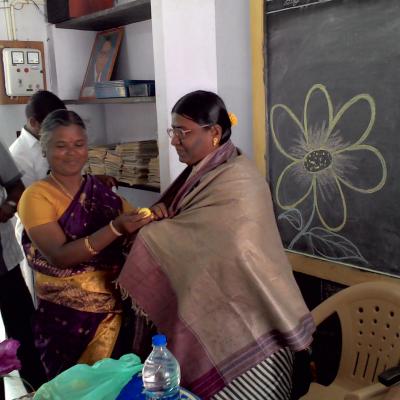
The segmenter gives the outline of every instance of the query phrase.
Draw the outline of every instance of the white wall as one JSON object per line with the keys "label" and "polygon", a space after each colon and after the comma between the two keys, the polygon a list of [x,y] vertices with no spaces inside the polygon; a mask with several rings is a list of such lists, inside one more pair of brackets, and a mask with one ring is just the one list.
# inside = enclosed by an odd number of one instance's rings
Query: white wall
{"label": "white wall", "polygon": [[184,167],[179,161],[175,151],[170,145],[169,139],[165,133],[170,124],[171,118],[170,113],[173,106],[180,97],[189,92],[198,89],[217,91],[216,33],[215,28],[215,0],[152,0],[153,39],[157,96],[157,117],[159,134],[160,162],[160,173],[161,185],[163,189],[181,172]]}
{"label": "white wall", "polygon": [[[49,24],[47,28],[48,38],[48,57],[51,61],[49,68],[49,90],[55,93],[63,100],[74,100],[78,99],[96,34],[96,32],[90,31],[83,31],[55,28],[55,26]],[[107,142],[106,131],[105,127],[106,123],[105,114],[103,105],[96,105],[83,104],[79,105],[68,105],[67,107],[78,113],[83,119],[86,125],[89,138],[89,145],[103,144]]]}
{"label": "white wall", "polygon": [[38,10],[33,4],[25,4],[21,10],[15,10],[16,34],[16,39],[21,41],[30,40],[46,41],[46,22],[44,8],[44,1],[37,1],[39,8]]}
{"label": "white wall", "polygon": [[249,0],[188,0],[184,2],[177,0],[152,0],[153,39],[155,58],[156,86],[158,91],[157,106],[158,129],[161,133],[159,144],[161,151],[161,183],[164,188],[185,167],[178,160],[167,138],[161,136],[170,123],[170,110],[179,97],[192,90],[201,89],[216,91],[225,101],[229,111],[233,112],[238,116],[239,124],[233,128],[232,139],[248,156],[252,158],[252,134],[251,67],[249,5]]}
{"label": "white wall", "polygon": [[[46,47],[46,26],[42,2],[38,1],[40,11],[32,4],[27,4],[20,10],[15,12],[16,39],[23,41],[43,41]],[[0,105],[0,113],[1,139],[6,145],[10,145],[16,138],[16,131],[21,129],[25,120],[24,105]],[[7,4],[0,0],[0,40],[10,40],[13,38],[8,35],[6,21],[6,11],[3,7]],[[47,68],[47,59],[45,59]],[[45,72],[48,73],[48,67]]]}
{"label": "white wall", "polygon": [[54,24],[48,26],[49,50],[49,56],[52,60],[51,67],[52,65],[51,73],[50,90],[58,94],[59,97],[66,100],[78,99],[94,41],[97,32],[55,28]]}
{"label": "white wall", "polygon": [[[120,54],[118,58],[114,75],[114,79],[122,79],[155,80],[152,29],[152,20],[136,23],[125,26],[125,34],[121,43]],[[108,105],[104,108],[105,112],[107,139],[107,143],[127,142],[128,141],[158,139],[157,126],[156,107],[155,103],[139,103],[141,104],[113,105]],[[160,195],[159,193],[120,187],[118,191],[119,194],[123,196],[129,201],[136,206],[144,207],[149,206],[156,202]]]}
{"label": "white wall", "polygon": [[[4,9],[0,9],[0,39],[3,40],[7,40],[9,39],[7,35],[7,29],[5,13]],[[4,6],[3,5],[3,2],[0,2],[0,7]]]}
{"label": "white wall", "polygon": [[[200,88],[217,91],[225,101],[229,110],[238,115],[239,125],[233,128],[233,142],[252,158],[251,87],[251,65],[249,23],[249,0],[152,0],[152,21],[146,21],[126,26],[119,61],[116,67],[115,78],[152,79],[156,76],[157,100],[157,113],[154,104],[126,105],[81,105],[67,106],[81,114],[87,124],[91,143],[107,143],[159,137],[162,187],[165,188],[184,166],[179,161],[164,131],[170,125],[170,110],[178,98],[189,91]],[[64,99],[77,99],[96,32],[55,29],[44,22],[44,18],[33,5],[26,5],[20,13],[16,15],[18,39],[43,41],[46,45],[48,88]],[[3,130],[3,140],[11,142],[24,121],[24,106],[0,106],[0,119]],[[4,11],[0,11],[0,38],[5,39]]]}
{"label": "white wall", "polygon": [[[46,22],[45,22],[43,1],[39,0],[35,3],[39,5],[39,10],[32,4],[24,4],[20,10],[14,10],[16,33],[16,40],[32,40],[43,41],[46,36]],[[13,38],[8,35],[7,29],[6,10],[5,8],[8,4],[8,2],[0,1],[0,40],[13,40]],[[21,7],[20,3],[17,8]]]}
{"label": "white wall", "polygon": [[22,105],[0,105],[0,137],[3,143],[8,147],[16,138],[16,131],[20,131],[25,119],[25,115],[24,111],[25,107]]}
{"label": "white wall", "polygon": [[156,107],[155,103],[140,103],[136,104],[109,104],[104,108],[105,114],[107,136],[106,143],[117,143],[141,140],[148,140],[152,139],[157,140],[157,130]]}
{"label": "white wall", "polygon": [[120,48],[120,56],[118,57],[115,74],[115,79],[136,79],[155,80],[153,47],[152,26],[152,21],[149,20],[127,25],[123,28],[125,33]]}
{"label": "white wall", "polygon": [[[120,50],[113,79],[122,79],[155,80],[154,67],[153,42],[152,37],[152,21],[149,20],[125,26],[125,33],[122,41]],[[106,124],[106,137],[107,143],[127,142],[128,141],[158,139],[157,128],[156,107],[155,103],[139,103],[137,104],[115,105],[111,104],[104,107]]]}
{"label": "white wall", "polygon": [[[52,25],[47,24],[45,19],[43,1],[38,0],[40,11],[32,4],[27,4],[19,11],[15,11],[16,40],[25,41],[40,41],[44,42],[47,82],[47,88],[55,93],[63,100],[74,99],[78,98],[81,85],[88,60],[95,33],[91,32],[57,29]],[[105,120],[103,106],[87,105],[74,105],[67,107],[79,113],[87,125],[90,144],[106,143]],[[1,138],[6,145],[10,145],[16,138],[16,131],[21,129],[25,121],[25,105],[0,105]],[[10,40],[6,27],[5,10],[0,8],[0,40]],[[0,7],[4,5],[0,0]]]}
{"label": "white wall", "polygon": [[223,98],[229,111],[235,113],[238,118],[238,125],[232,129],[232,140],[248,157],[253,158],[252,137],[252,109],[251,72],[250,19],[249,0],[216,0],[216,29],[217,53],[218,94]]}

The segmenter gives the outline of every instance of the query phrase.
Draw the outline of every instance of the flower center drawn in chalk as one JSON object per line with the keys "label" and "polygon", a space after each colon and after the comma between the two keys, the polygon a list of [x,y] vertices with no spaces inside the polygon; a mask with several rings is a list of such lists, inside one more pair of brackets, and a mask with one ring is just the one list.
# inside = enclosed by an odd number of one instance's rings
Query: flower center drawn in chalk
{"label": "flower center drawn in chalk", "polygon": [[332,163],[332,156],[329,151],[320,149],[321,150],[314,150],[308,153],[304,158],[304,166],[307,171],[313,173],[319,172],[329,167]]}

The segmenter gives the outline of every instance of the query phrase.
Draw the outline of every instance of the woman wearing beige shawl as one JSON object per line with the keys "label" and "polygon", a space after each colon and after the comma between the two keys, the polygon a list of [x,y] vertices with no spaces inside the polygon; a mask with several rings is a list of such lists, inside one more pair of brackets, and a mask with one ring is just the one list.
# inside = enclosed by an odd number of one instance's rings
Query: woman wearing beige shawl
{"label": "woman wearing beige shawl", "polygon": [[[180,363],[182,374],[182,384],[203,399],[290,399],[293,353],[304,349],[310,345],[315,327],[311,315],[306,307],[293,277],[291,268],[285,255],[276,225],[268,186],[253,164],[230,141],[231,121],[223,101],[214,93],[198,91],[186,95],[177,102],[172,111],[172,126],[168,133],[181,161],[189,165],[163,195],[161,200],[167,206],[169,218],[155,222],[143,228],[137,236],[119,279],[119,284],[131,296],[138,314],[145,314],[168,339],[169,347]],[[136,343],[140,332],[136,330]]]}

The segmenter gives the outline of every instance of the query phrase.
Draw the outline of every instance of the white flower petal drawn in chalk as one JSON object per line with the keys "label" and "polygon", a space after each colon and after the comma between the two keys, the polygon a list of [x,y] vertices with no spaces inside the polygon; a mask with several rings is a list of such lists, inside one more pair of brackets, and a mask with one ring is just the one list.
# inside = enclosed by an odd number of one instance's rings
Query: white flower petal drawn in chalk
{"label": "white flower petal drawn in chalk", "polygon": [[[282,171],[276,183],[275,196],[278,205],[285,210],[294,209],[311,194],[314,208],[323,226],[327,229],[334,232],[340,231],[344,226],[347,220],[347,206],[342,187],[346,187],[360,193],[373,193],[379,190],[384,186],[387,176],[387,170],[386,163],[380,151],[374,147],[365,143],[375,123],[376,110],[373,98],[368,94],[360,94],[352,98],[343,105],[335,115],[331,99],[327,90],[322,84],[314,84],[307,93],[304,106],[303,123],[286,104],[275,104],[271,109],[270,117],[272,137],[279,152],[291,161]],[[337,129],[338,122],[355,104],[362,101],[366,101],[369,111],[369,120],[365,129],[353,143],[347,141],[342,132]],[[285,148],[285,144],[279,140],[279,123],[276,116],[278,110],[283,111],[284,118],[290,118],[297,130],[295,144],[289,148]],[[317,94],[322,95],[326,102],[327,108],[327,115],[322,116],[320,125],[313,127],[309,125],[308,110],[311,97]],[[352,181],[352,173],[359,165],[363,165],[363,172],[367,178],[372,180],[365,187],[361,187]],[[378,182],[374,174],[368,174],[364,161],[366,157],[375,157],[380,169]],[[336,220],[328,222],[329,217],[322,206],[336,207]],[[284,191],[289,187],[297,187],[296,191]]]}

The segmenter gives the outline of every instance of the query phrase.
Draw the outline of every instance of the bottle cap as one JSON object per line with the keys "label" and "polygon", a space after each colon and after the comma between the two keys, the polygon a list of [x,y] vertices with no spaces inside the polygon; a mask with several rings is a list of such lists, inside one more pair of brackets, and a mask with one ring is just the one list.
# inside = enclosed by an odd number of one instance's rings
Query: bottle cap
{"label": "bottle cap", "polygon": [[159,334],[152,337],[152,344],[155,346],[165,346],[167,343],[166,336],[161,334]]}

